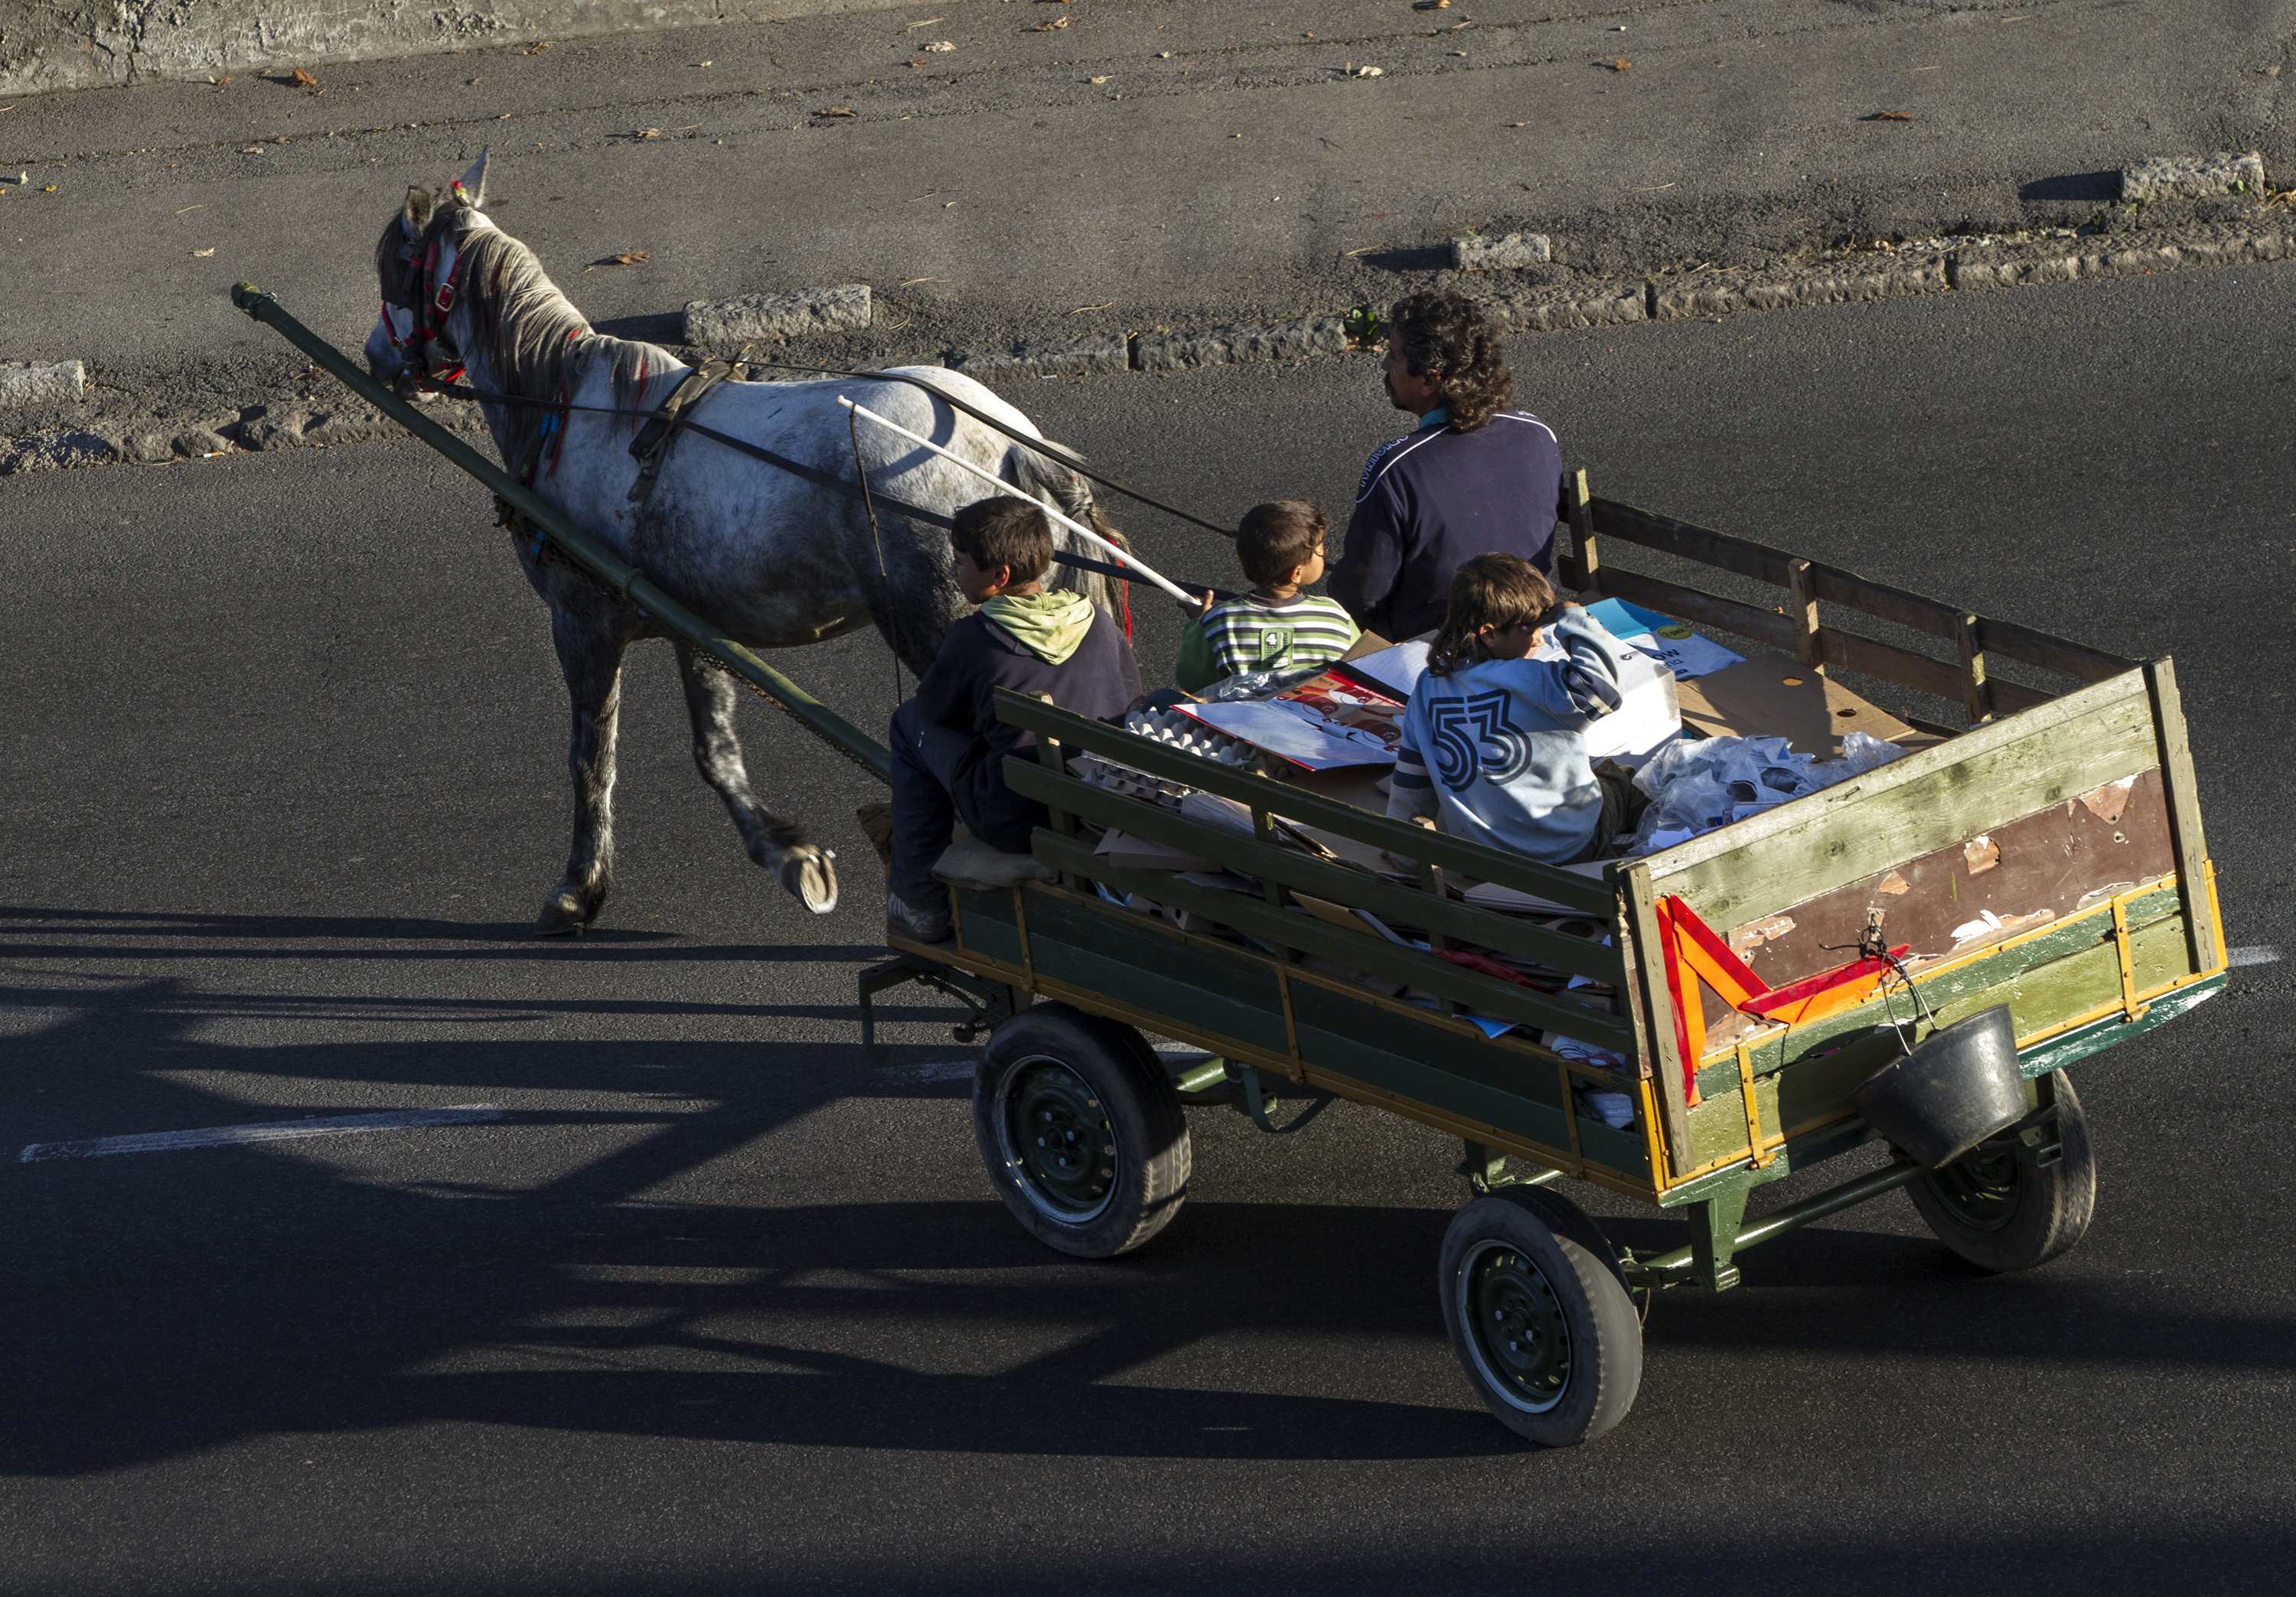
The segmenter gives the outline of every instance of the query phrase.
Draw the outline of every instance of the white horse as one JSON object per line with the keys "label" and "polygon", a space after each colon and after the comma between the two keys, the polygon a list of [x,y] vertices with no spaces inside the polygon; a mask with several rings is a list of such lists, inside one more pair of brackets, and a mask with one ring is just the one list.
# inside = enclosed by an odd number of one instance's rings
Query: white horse
{"label": "white horse", "polygon": [[[643,416],[666,401],[691,369],[660,347],[598,334],[547,277],[533,254],[484,216],[485,154],[444,193],[415,187],[385,228],[376,253],[383,307],[365,348],[370,371],[408,397],[463,368],[471,387],[547,404],[482,405],[505,468],[671,594],[751,648],[798,647],[873,624],[911,670],[922,673],[966,602],[952,580],[945,517],[983,495],[979,482],[938,455],[863,423],[858,462],[877,500],[875,536],[855,481],[855,450],[840,392],[1092,526],[1105,529],[1082,479],[906,381],[720,382],[694,409],[696,421],[810,468],[800,475],[690,432],[678,437],[643,504],[630,495],[639,468],[629,449]],[[529,582],[546,602],[573,716],[569,753],[576,815],[565,878],[546,895],[538,922],[543,933],[579,931],[599,913],[614,864],[611,807],[621,660],[627,644],[662,633],[635,608],[520,537],[517,553]],[[830,854],[752,795],[732,720],[738,687],[679,642],[677,649],[699,771],[726,805],[750,856],[817,913],[833,909],[838,888]],[[939,368],[905,369],[1031,438],[1041,436],[1023,414],[969,378]],[[1110,580],[1057,568],[1055,580],[1110,604]],[[791,787],[803,787],[801,762],[781,761]],[[1062,548],[1090,553],[1055,524]]]}

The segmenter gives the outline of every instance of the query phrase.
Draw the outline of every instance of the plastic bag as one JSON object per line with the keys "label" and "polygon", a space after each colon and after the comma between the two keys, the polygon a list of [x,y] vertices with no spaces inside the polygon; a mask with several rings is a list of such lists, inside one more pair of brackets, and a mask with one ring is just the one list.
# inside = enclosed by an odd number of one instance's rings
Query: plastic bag
{"label": "plastic bag", "polygon": [[1900,757],[1906,751],[1859,731],[1845,736],[1841,758],[1824,762],[1794,751],[1785,738],[1720,736],[1676,741],[1657,751],[1634,779],[1650,802],[1627,850],[1629,856],[1642,856],[1866,773]]}

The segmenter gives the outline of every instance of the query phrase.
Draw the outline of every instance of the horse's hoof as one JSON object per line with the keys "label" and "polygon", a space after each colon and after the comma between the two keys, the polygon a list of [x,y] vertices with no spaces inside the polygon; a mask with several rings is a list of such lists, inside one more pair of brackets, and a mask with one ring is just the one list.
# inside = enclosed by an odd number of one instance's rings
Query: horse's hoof
{"label": "horse's hoof", "polygon": [[536,922],[537,934],[543,936],[578,935],[585,931],[597,912],[597,905],[586,906],[572,890],[562,889],[546,898]]}
{"label": "horse's hoof", "polygon": [[777,872],[782,884],[816,914],[827,914],[836,908],[839,894],[833,852],[806,844],[786,851]]}

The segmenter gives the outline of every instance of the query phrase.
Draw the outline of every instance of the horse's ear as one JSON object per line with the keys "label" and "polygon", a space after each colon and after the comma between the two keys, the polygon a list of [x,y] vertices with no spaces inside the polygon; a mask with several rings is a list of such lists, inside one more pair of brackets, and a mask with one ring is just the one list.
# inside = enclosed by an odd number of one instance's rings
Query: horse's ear
{"label": "horse's ear", "polygon": [[488,161],[488,151],[483,147],[480,155],[454,184],[454,189],[475,209],[483,209],[485,197],[484,193]]}
{"label": "horse's ear", "polygon": [[434,196],[427,187],[409,186],[400,218],[403,233],[411,240],[419,237],[427,225],[434,206]]}

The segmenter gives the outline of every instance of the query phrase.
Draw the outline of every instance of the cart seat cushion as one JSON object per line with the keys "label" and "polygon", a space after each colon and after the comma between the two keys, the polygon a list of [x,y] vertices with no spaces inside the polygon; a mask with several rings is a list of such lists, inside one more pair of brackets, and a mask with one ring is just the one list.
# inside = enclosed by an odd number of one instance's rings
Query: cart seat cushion
{"label": "cart seat cushion", "polygon": [[1030,854],[1004,852],[977,838],[964,838],[950,845],[935,862],[932,873],[939,880],[951,886],[984,889],[1004,889],[1021,881],[1052,880],[1056,873]]}

